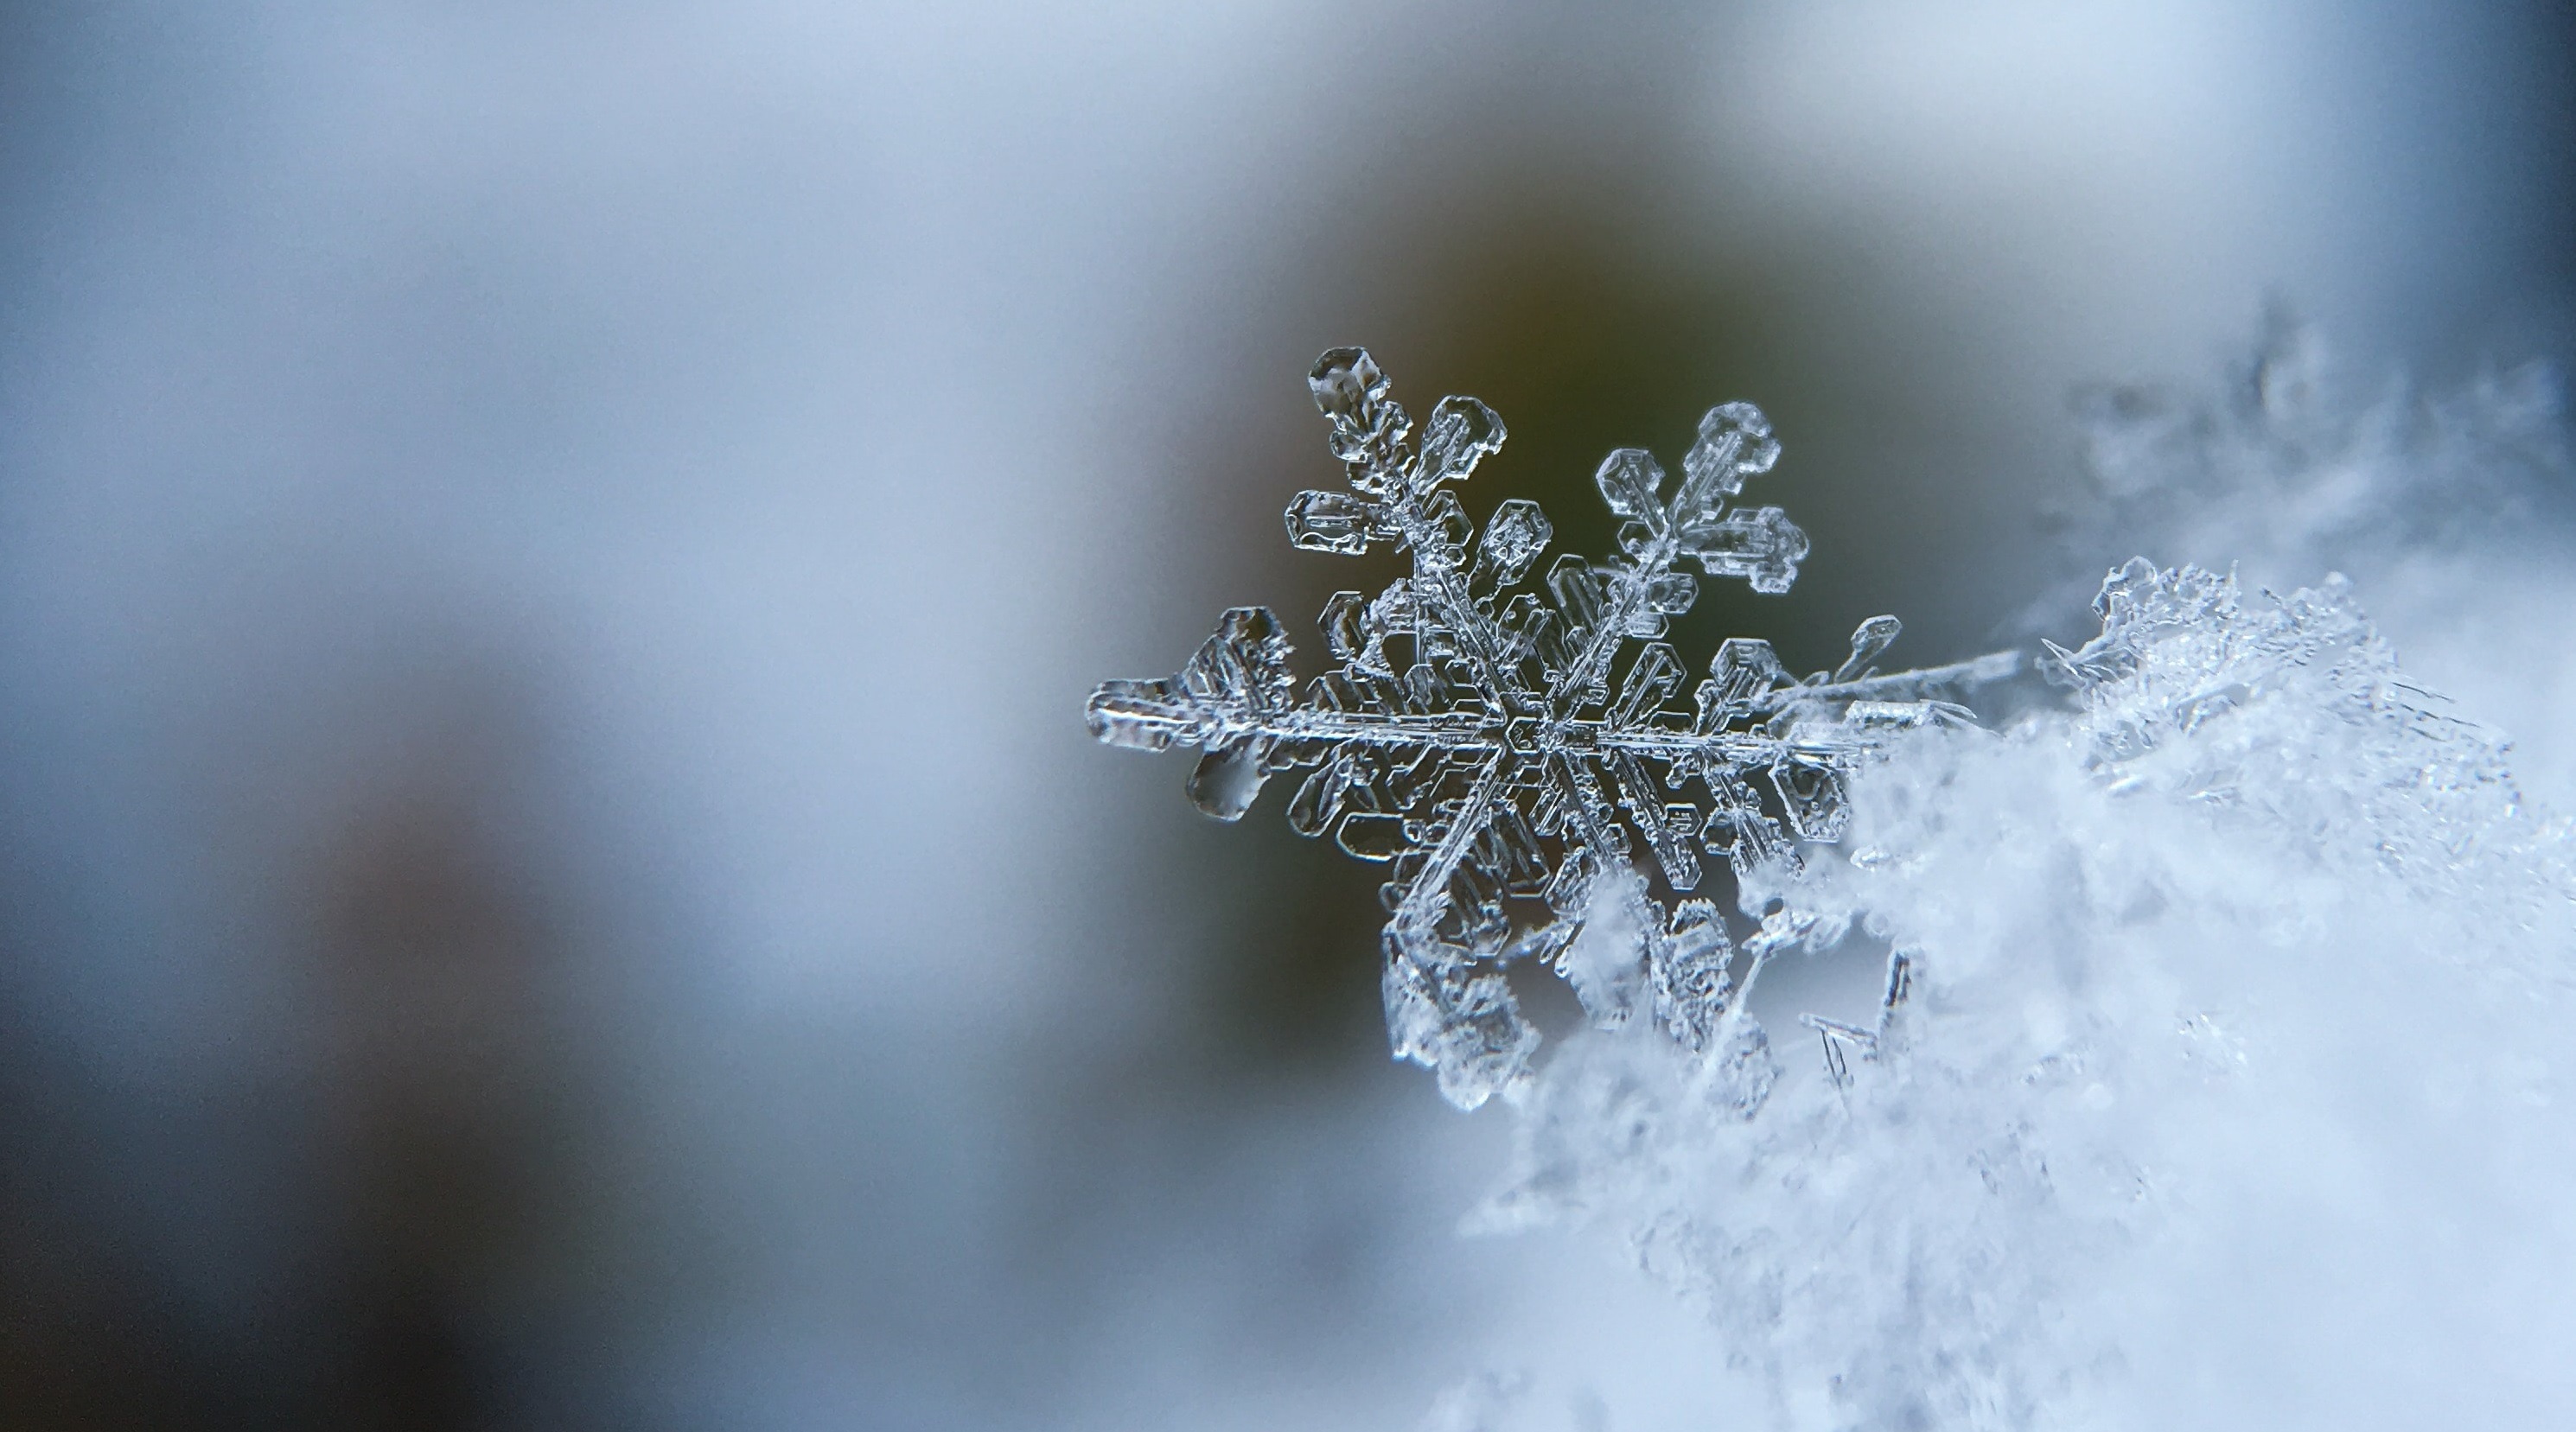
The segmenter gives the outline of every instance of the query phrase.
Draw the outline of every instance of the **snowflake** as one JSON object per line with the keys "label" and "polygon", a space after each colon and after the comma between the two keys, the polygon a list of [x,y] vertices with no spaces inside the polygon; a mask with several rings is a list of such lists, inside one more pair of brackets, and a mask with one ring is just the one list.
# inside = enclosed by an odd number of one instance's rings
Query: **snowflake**
{"label": "snowflake", "polygon": [[[1686,670],[1664,631],[1698,594],[1685,562],[1772,595],[1789,590],[1809,542],[1780,508],[1731,506],[1748,478],[1771,470],[1780,450],[1762,413],[1743,402],[1710,409],[1674,484],[1646,450],[1617,449],[1595,479],[1620,528],[1617,556],[1603,563],[1560,554],[1535,590],[1517,590],[1553,536],[1537,503],[1503,501],[1477,537],[1453,489],[1505,441],[1501,418],[1475,398],[1441,399],[1420,435],[1365,349],[1327,351],[1308,379],[1334,454],[1348,465],[1348,491],[1302,491],[1285,510],[1290,541],[1307,550],[1357,556],[1381,541],[1411,555],[1412,571],[1377,594],[1334,593],[1318,623],[1336,664],[1297,698],[1282,623],[1264,607],[1235,607],[1177,676],[1101,684],[1088,703],[1089,726],[1103,742],[1147,750],[1201,747],[1187,792],[1207,815],[1238,820],[1271,773],[1309,770],[1287,808],[1293,829],[1387,864],[1384,992],[1393,1053],[1434,1069],[1445,1096],[1465,1109],[1523,1083],[1539,1040],[1501,973],[1512,962],[1540,958],[1565,977],[1596,1024],[1618,1026],[1646,1006],[1677,1043],[1720,1061],[1745,1061],[1738,1007],[1763,959],[1809,933],[1776,917],[1745,942],[1746,971],[1714,901],[1687,897],[1704,883],[1703,852],[1726,858],[1736,874],[1797,863],[1797,843],[1836,841],[1846,820],[1844,775],[1897,730],[1966,720],[1965,709],[1922,695],[2009,676],[2015,654],[1881,676],[1873,665],[1901,629],[1890,615],[1862,622],[1839,670],[1793,679],[1764,640],[1724,641],[1688,709],[1675,704]],[[1639,870],[1631,831],[1653,860]]]}

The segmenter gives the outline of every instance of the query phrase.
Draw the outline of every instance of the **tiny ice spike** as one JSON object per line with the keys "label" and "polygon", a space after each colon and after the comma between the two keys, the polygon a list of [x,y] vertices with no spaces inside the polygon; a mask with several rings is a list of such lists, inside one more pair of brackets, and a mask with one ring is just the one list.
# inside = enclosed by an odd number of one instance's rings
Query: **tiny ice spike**
{"label": "tiny ice spike", "polygon": [[[1188,794],[1209,816],[1237,820],[1272,773],[1307,770],[1287,809],[1292,828],[1389,867],[1383,987],[1394,1054],[1432,1067],[1447,1098],[1466,1109],[1524,1082],[1538,1039],[1501,974],[1512,961],[1538,957],[1568,977],[1596,1023],[1625,1024],[1642,989],[1674,1039],[1710,1059],[1729,1058],[1719,1022],[1752,979],[1729,977],[1734,945],[1712,902],[1681,898],[1703,883],[1702,853],[1726,857],[1737,874],[1796,859],[1797,841],[1833,842],[1843,826],[1844,775],[1895,730],[1967,720],[1965,709],[1923,695],[2010,676],[2016,654],[1882,676],[1872,664],[1899,632],[1893,616],[1863,622],[1839,671],[1795,680],[1762,640],[1725,641],[1688,707],[1677,703],[1686,669],[1663,632],[1697,597],[1687,560],[1710,578],[1744,578],[1757,593],[1787,592],[1809,542],[1779,507],[1729,506],[1747,479],[1772,469],[1780,448],[1759,410],[1741,402],[1711,409],[1675,483],[1645,450],[1614,450],[1595,474],[1603,499],[1625,523],[1610,561],[1559,555],[1536,590],[1517,590],[1553,534],[1537,503],[1503,501],[1477,537],[1454,491],[1507,436],[1501,418],[1475,398],[1443,398],[1420,435],[1365,349],[1327,351],[1308,380],[1349,488],[1298,493],[1285,510],[1293,545],[1353,556],[1382,543],[1411,556],[1412,570],[1377,594],[1336,592],[1319,619],[1334,664],[1297,698],[1282,624],[1265,608],[1235,608],[1175,677],[1102,683],[1088,702],[1089,727],[1102,742],[1142,749],[1202,748]],[[1598,935],[1577,953],[1575,936],[1607,908],[1627,970],[1604,973]]]}

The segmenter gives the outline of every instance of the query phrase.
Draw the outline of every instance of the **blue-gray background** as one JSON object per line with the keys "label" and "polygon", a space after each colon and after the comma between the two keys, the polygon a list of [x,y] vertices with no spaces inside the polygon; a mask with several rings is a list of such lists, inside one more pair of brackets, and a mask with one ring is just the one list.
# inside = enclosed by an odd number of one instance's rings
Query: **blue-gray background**
{"label": "blue-gray background", "polygon": [[1982,650],[2070,560],[2036,515],[2077,481],[2068,391],[2082,380],[2220,374],[2276,298],[2430,384],[2569,348],[2570,33],[2541,7],[1968,4],[851,6],[673,3],[13,6],[0,34],[0,1425],[641,1428],[1400,1425],[1509,1338],[1666,1327],[1654,1297],[1541,1240],[1457,1241],[1451,1229],[1499,1158],[1499,1128],[1383,1061],[1368,875],[1278,828],[1275,795],[1238,829],[1204,824],[1178,795],[1182,768],[1093,747],[1078,712],[1095,679],[1169,672],[1227,604],[1271,602],[1299,632],[1325,592],[1387,573],[1288,550],[1278,506],[1334,476],[1300,378],[1319,348],[1369,342],[1417,406],[1453,389],[1492,400],[1516,434],[1468,500],[1539,494],[1578,549],[1607,537],[1582,480],[1610,445],[1678,450],[1709,402],[1760,402],[1788,445],[1770,488],[1818,544],[1795,596],[1711,595],[1687,639],[1759,629],[1814,666],[1860,616],[1900,611],[1918,661]]}

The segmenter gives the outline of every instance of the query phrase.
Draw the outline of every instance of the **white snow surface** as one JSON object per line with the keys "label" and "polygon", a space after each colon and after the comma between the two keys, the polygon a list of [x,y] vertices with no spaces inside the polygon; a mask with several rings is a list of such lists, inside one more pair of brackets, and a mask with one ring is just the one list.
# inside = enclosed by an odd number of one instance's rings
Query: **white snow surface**
{"label": "white snow surface", "polygon": [[[1478,1217],[1482,1227],[1570,1224],[1610,1230],[1709,1318],[1746,1404],[1707,1425],[1858,1428],[2539,1426],[2575,1406],[2576,1206],[2565,1193],[2576,1164],[2566,1045],[2576,924],[2569,827],[2536,813],[2511,783],[2500,743],[2410,685],[2340,578],[2277,599],[2210,572],[2135,563],[2105,586],[2106,635],[2063,663],[2080,691],[2005,731],[1923,732],[1858,781],[1848,853],[1745,894],[1856,932],[1827,962],[1905,950],[1912,982],[1871,1056],[1828,1076],[1814,1045],[1773,1030],[1783,1075],[1752,1118],[1670,1046],[1626,1032],[1588,1032],[1565,1045],[1524,1104],[1512,1181]],[[1528,1426],[1545,1399],[1494,1396],[1483,1427]]]}

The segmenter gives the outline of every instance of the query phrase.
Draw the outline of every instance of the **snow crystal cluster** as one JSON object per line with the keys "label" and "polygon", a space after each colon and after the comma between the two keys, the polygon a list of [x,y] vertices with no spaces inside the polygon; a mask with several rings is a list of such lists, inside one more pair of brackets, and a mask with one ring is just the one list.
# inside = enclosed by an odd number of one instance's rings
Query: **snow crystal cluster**
{"label": "snow crystal cluster", "polygon": [[[2547,1350],[2576,1307],[2554,1283],[2576,1246],[2563,1057],[2576,924],[2569,830],[2524,810],[2495,742],[2408,685],[2342,585],[2249,599],[2227,575],[2131,563],[2103,586],[2101,636],[2051,662],[2077,699],[2004,732],[1926,732],[1854,779],[1850,859],[1754,873],[1743,898],[1809,923],[1814,947],[1871,939],[1893,945],[1907,988],[1851,1060],[1780,1087],[1754,1118],[1708,1092],[1711,1075],[1636,1042],[1588,1034],[1559,1053],[1528,1100],[1514,1177],[1479,1217],[1486,1227],[1589,1222],[1626,1234],[1641,1260],[1708,1311],[1785,1426],[2426,1425],[2457,1397],[2444,1357],[2493,1359],[2503,1405],[2567,1407],[2576,1382]],[[2282,1399],[2269,1416],[2206,1401],[2214,1386],[2240,1398],[2249,1372]]]}

